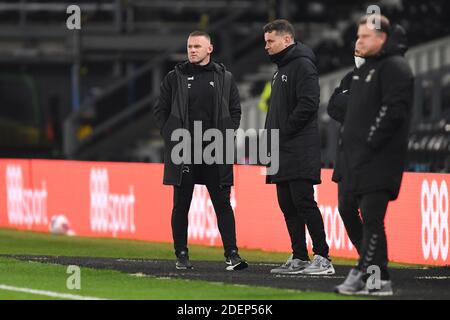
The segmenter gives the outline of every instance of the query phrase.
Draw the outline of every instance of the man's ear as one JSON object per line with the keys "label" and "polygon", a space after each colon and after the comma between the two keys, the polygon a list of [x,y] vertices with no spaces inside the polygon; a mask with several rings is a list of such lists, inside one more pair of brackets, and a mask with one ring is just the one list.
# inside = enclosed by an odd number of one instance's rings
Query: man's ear
{"label": "man's ear", "polygon": [[208,48],[208,52],[210,55],[213,51],[213,46],[211,43]]}
{"label": "man's ear", "polygon": [[287,33],[284,37],[284,42],[286,46],[286,47],[290,45],[292,42],[292,37],[288,34]]}

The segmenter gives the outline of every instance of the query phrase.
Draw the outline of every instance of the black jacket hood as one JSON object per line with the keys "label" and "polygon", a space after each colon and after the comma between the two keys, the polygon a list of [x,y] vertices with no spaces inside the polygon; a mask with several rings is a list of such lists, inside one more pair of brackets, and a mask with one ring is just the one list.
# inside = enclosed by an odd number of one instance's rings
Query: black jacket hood
{"label": "black jacket hood", "polygon": [[315,63],[316,58],[312,50],[308,47],[300,42],[296,42],[278,53],[270,56],[271,60],[279,66],[277,67],[281,67],[298,58],[303,57],[308,59]]}
{"label": "black jacket hood", "polygon": [[391,29],[391,31],[388,37],[381,50],[377,56],[380,57],[395,55],[404,55],[408,49],[406,33],[405,29],[399,25],[394,25]]}

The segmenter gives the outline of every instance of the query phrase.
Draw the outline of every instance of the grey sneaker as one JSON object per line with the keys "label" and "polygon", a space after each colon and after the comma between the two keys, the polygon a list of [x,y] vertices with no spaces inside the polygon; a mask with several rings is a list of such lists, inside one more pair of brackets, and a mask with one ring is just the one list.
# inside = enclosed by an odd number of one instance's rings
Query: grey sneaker
{"label": "grey sneaker", "polygon": [[286,262],[286,263],[276,268],[272,269],[271,268],[271,273],[276,274],[298,274],[307,267],[310,263],[309,261],[304,261],[300,259],[293,259],[293,256],[291,255]]}
{"label": "grey sneaker", "polygon": [[366,285],[363,278],[364,274],[359,270],[354,268],[352,269],[351,269],[347,277],[343,283],[335,287],[335,292],[340,294],[347,295],[360,295],[364,294],[364,292]]}
{"label": "grey sneaker", "polygon": [[305,269],[301,271],[301,274],[306,275],[331,275],[335,274],[335,270],[330,260],[326,258],[319,255],[315,255],[313,260]]}
{"label": "grey sneaker", "polygon": [[248,263],[243,259],[241,258],[237,252],[238,251],[232,250],[230,254],[226,259],[226,264],[228,265],[226,268],[226,270],[231,271],[244,269],[248,267]]}
{"label": "grey sneaker", "polygon": [[383,297],[387,296],[391,296],[393,295],[392,282],[389,280],[381,280],[379,286],[379,288],[369,288],[367,282],[363,290],[357,292],[356,294],[361,295],[378,296]]}
{"label": "grey sneaker", "polygon": [[286,271],[289,267],[292,261],[293,257],[293,255],[290,255],[286,262],[283,264],[277,267],[270,270],[270,272],[275,274],[279,273],[283,273],[283,271]]}
{"label": "grey sneaker", "polygon": [[176,269],[180,270],[193,269],[193,267],[189,260],[189,257],[187,252],[186,251],[182,251],[178,254],[176,264]]}

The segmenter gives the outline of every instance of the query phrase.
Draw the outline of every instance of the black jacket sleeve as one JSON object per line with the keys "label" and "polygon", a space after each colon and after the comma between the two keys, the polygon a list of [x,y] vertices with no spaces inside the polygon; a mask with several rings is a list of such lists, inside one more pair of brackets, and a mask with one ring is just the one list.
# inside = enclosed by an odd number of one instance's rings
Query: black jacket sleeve
{"label": "black jacket sleeve", "polygon": [[380,70],[380,78],[382,101],[379,111],[369,130],[367,141],[368,145],[374,149],[378,149],[389,140],[401,124],[408,119],[413,98],[414,78],[410,68],[406,61],[402,58],[398,57],[398,59],[394,58],[387,61]]}
{"label": "black jacket sleeve", "polygon": [[320,93],[317,70],[313,62],[308,59],[303,59],[300,67],[296,74],[295,94],[297,102],[295,107],[292,112],[288,115],[287,124],[287,134],[294,134],[301,131],[306,125],[312,116],[317,112],[319,105],[319,97]]}
{"label": "black jacket sleeve", "polygon": [[161,84],[160,89],[160,94],[153,108],[153,113],[156,119],[157,124],[160,129],[164,126],[171,112],[172,96],[172,85],[174,82],[173,80],[174,76],[174,72],[171,72],[166,75]]}
{"label": "black jacket sleeve", "polygon": [[339,87],[336,88],[330,98],[328,106],[327,111],[330,117],[342,124],[344,121],[348,102],[350,91],[350,87],[352,79],[354,72],[350,71],[351,72],[347,73],[341,81]]}
{"label": "black jacket sleeve", "polygon": [[239,94],[238,89],[234,80],[234,77],[231,77],[230,95],[229,102],[229,110],[231,119],[234,125],[235,130],[239,128],[241,119],[241,107]]}

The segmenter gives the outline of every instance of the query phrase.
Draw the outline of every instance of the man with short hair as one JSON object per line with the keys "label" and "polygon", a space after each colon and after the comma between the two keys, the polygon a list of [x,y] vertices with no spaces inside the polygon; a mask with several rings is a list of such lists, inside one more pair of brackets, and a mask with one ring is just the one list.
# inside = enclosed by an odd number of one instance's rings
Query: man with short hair
{"label": "man with short hair", "polygon": [[[320,174],[321,170],[320,144],[317,117],[320,92],[314,54],[307,46],[294,40],[294,28],[287,20],[279,19],[271,22],[264,26],[265,49],[273,63],[277,64],[278,68],[272,79],[272,86],[270,103],[265,126],[269,130],[279,130],[279,169],[276,174],[267,176],[267,183],[276,184],[278,202],[284,216],[291,241],[292,255],[285,264],[271,270],[272,273],[289,274],[330,275],[336,273],[328,255],[329,251],[324,228],[323,220],[314,197],[314,185],[321,182]],[[314,259],[310,263],[306,244],[305,223],[307,226],[313,242]]]}
{"label": "man with short hair", "polygon": [[[177,258],[176,269],[193,269],[189,259],[187,244],[188,232],[188,214],[195,184],[203,184],[207,187],[217,218],[218,225],[224,248],[224,253],[228,270],[240,270],[249,266],[239,255],[236,240],[235,222],[233,210],[230,203],[230,193],[233,182],[233,163],[219,163],[207,164],[203,156],[203,152],[206,145],[197,146],[194,141],[199,139],[203,141],[204,132],[209,129],[219,129],[225,140],[223,146],[235,141],[227,141],[226,129],[236,130],[239,126],[241,115],[241,109],[238,90],[231,74],[224,66],[211,60],[213,46],[209,35],[201,30],[190,33],[187,42],[188,61],[177,64],[173,70],[167,74],[162,82],[160,95],[153,109],[155,117],[161,129],[161,134],[165,141],[164,166],[164,184],[174,186],[173,208],[171,221],[175,252]],[[173,161],[171,154],[176,142],[171,140],[172,132],[177,129],[184,129],[189,131],[191,139],[191,160],[180,164]],[[196,156],[200,155],[200,163],[194,163]],[[201,134],[202,137],[195,137],[194,134]],[[202,130],[196,130],[200,124]]]}
{"label": "man with short hair", "polygon": [[[343,283],[335,288],[336,292],[349,295],[363,294],[367,295],[386,296],[394,294],[388,270],[387,243],[384,221],[388,203],[398,197],[407,151],[407,144],[413,94],[414,77],[404,55],[407,49],[405,30],[398,25],[392,27],[386,17],[378,15],[363,16],[359,23],[355,54],[365,59],[364,64],[354,70],[343,124],[342,139],[342,152],[346,165],[340,168],[345,191],[356,196],[362,217],[363,236],[358,265],[352,269]],[[380,270],[381,278],[374,282],[367,272],[375,268]]]}

